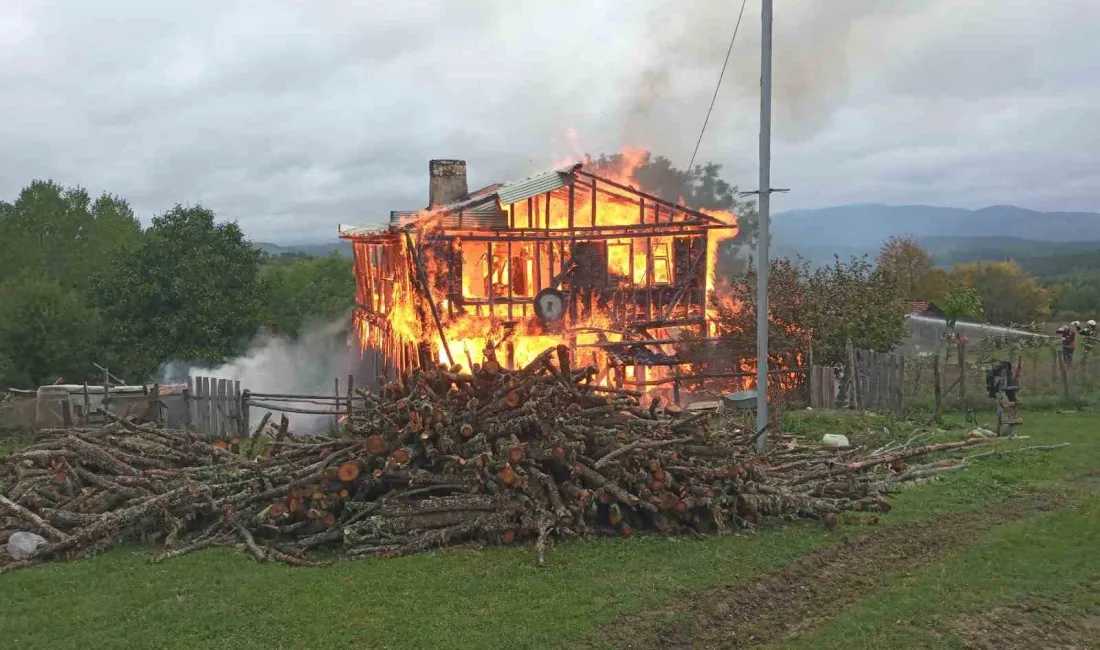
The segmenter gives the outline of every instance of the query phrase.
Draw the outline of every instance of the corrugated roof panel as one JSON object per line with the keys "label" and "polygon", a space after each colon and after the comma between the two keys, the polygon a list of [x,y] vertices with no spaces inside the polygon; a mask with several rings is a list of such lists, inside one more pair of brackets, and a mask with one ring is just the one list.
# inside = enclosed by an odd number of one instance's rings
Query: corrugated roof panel
{"label": "corrugated roof panel", "polygon": [[500,209],[495,193],[441,207],[431,212],[423,211],[392,211],[390,221],[391,226],[400,227],[438,217],[441,225],[446,229],[468,228],[473,229],[489,229],[506,228],[508,224],[508,214]]}
{"label": "corrugated roof panel", "polygon": [[[583,166],[577,163],[542,173],[517,181],[481,188],[460,201],[431,210],[391,211],[389,223],[390,227],[402,227],[426,219],[438,216],[445,228],[496,229],[508,228],[508,215],[501,207],[538,195],[553,191],[572,184],[575,179],[574,173]],[[343,235],[351,236],[366,233],[368,228],[353,229],[349,227],[348,231],[341,231]]]}
{"label": "corrugated roof panel", "polygon": [[574,181],[573,172],[581,168],[581,164],[577,163],[568,166],[538,174],[522,180],[506,183],[499,188],[496,193],[502,205],[507,205],[569,185]]}

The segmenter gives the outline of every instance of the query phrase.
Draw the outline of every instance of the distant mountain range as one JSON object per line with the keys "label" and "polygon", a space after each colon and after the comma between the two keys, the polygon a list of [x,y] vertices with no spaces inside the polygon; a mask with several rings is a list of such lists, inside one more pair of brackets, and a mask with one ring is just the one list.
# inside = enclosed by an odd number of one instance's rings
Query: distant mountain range
{"label": "distant mountain range", "polygon": [[[1057,275],[1073,268],[1100,266],[1100,212],[1039,212],[1012,206],[993,206],[976,210],[919,205],[862,204],[782,212],[774,215],[772,222],[773,257],[801,256],[816,264],[830,264],[835,254],[843,258],[865,255],[873,257],[889,237],[895,235],[912,235],[930,252],[941,267],[970,261],[1017,259],[1028,270],[1043,276]],[[335,239],[329,242],[283,243],[254,242],[254,246],[271,255],[294,254],[315,256],[336,253],[350,258],[353,249],[348,241]]]}
{"label": "distant mountain range", "polygon": [[1100,249],[1100,212],[1038,212],[1013,206],[993,206],[976,210],[918,205],[895,206],[878,204],[865,204],[783,212],[775,215],[771,223],[774,254],[780,256],[800,255],[816,263],[827,263],[835,256],[875,255],[883,242],[893,235],[912,235],[933,254],[941,265],[983,259],[1007,259],[1075,253]]}
{"label": "distant mountain range", "polygon": [[334,238],[332,242],[318,243],[277,244],[266,242],[252,242],[253,246],[272,256],[289,255],[324,256],[334,253],[347,257],[352,257],[352,246],[350,242]]}

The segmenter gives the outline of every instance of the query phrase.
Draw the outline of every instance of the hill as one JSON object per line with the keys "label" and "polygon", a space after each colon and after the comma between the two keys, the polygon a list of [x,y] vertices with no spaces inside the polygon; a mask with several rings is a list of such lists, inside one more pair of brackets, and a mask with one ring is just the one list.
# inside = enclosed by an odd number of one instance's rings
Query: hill
{"label": "hill", "polygon": [[1100,249],[1100,213],[1082,212],[1039,212],[1012,206],[993,206],[977,210],[919,205],[896,206],[877,204],[866,204],[784,212],[774,215],[772,226],[774,252],[777,256],[799,254],[815,263],[828,263],[833,256],[874,255],[885,240],[894,235],[913,234],[943,265],[982,259],[1015,259],[1085,253]]}
{"label": "hill", "polygon": [[289,255],[325,256],[335,252],[345,257],[352,257],[352,246],[349,241],[335,239],[331,242],[287,244],[282,245],[266,242],[252,242],[253,246],[272,256]]}

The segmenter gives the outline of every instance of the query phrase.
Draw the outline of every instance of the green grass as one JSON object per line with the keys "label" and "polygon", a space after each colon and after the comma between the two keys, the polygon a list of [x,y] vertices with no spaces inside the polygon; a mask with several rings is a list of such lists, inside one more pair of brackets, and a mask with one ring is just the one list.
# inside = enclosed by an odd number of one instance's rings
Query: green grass
{"label": "green grass", "polygon": [[[390,648],[573,647],[621,613],[654,606],[692,588],[745,579],[786,564],[803,553],[862,531],[842,526],[832,533],[813,523],[768,526],[759,533],[702,540],[606,540],[563,545],[551,551],[551,568],[536,569],[530,548],[460,550],[396,559],[343,563],[322,570],[258,564],[227,548],[197,553],[159,565],[148,565],[140,548],[119,549],[89,560],[44,566],[0,576],[0,637],[3,647],[102,648]],[[888,620],[913,599],[948,598],[982,585],[973,604],[1031,589],[1069,590],[1079,579],[1067,577],[1075,567],[1088,574],[1098,562],[1084,556],[1097,546],[1096,500],[1043,519],[1031,519],[995,530],[984,543],[950,559],[950,571],[938,566],[899,582],[886,595],[876,595],[819,630],[822,647],[839,647],[854,627],[875,630],[881,639],[894,639]],[[882,521],[888,525],[948,512],[974,511],[1015,494],[1070,492],[1100,465],[1100,419],[1091,414],[1029,414],[1021,432],[1033,440],[1002,443],[1013,446],[1070,441],[1070,451],[1010,455],[946,475],[942,481],[905,489],[893,501],[895,508]],[[818,437],[825,428],[872,440],[906,437],[922,425],[866,415],[790,413],[786,429]],[[958,417],[940,426],[948,437],[947,428],[966,424]],[[923,639],[918,622],[906,637]],[[1086,551],[1075,550],[1076,539],[1086,542]],[[1050,552],[1049,561],[1036,562],[1036,556]],[[1067,561],[1065,570],[1047,565]]]}
{"label": "green grass", "polygon": [[956,553],[928,569],[900,578],[892,586],[850,607],[821,628],[781,647],[796,649],[856,648],[961,648],[961,640],[951,631],[944,633],[936,623],[947,623],[961,614],[987,611],[992,607],[1012,605],[1025,600],[1066,604],[1070,619],[1100,613],[1100,555],[1095,551],[1100,543],[1100,498],[1092,497],[1072,507],[1046,516],[1029,518],[997,529],[978,545]]}

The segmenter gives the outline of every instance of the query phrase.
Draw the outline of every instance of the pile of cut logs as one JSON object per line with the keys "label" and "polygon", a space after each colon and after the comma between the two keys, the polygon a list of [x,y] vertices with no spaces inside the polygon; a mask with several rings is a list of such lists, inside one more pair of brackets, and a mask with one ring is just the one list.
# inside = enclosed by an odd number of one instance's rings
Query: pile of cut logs
{"label": "pile of cut logs", "polygon": [[522,370],[506,371],[491,358],[468,374],[442,367],[417,371],[372,393],[360,392],[366,406],[355,412],[343,438],[289,435],[285,415],[278,428],[265,423],[248,439],[208,442],[192,434],[119,420],[98,429],[47,430],[37,443],[6,458],[0,479],[0,544],[16,531],[36,532],[48,541],[33,557],[17,561],[0,554],[0,570],[96,553],[128,540],[157,544],[153,562],[212,546],[237,545],[258,559],[314,566],[309,551],[328,548],[330,557],[391,556],[462,544],[507,544],[531,538],[541,565],[550,542],[591,535],[705,534],[751,527],[766,518],[823,518],[828,524],[842,510],[888,511],[884,496],[900,481],[955,467],[939,459],[925,471],[907,464],[915,458],[992,442],[978,438],[870,454],[857,448],[836,450],[800,442],[792,436],[773,434],[763,455],[754,452],[755,435],[718,413],[688,414],[656,402],[643,409],[637,393],[594,385],[597,368],[571,368],[565,348],[551,348]]}

